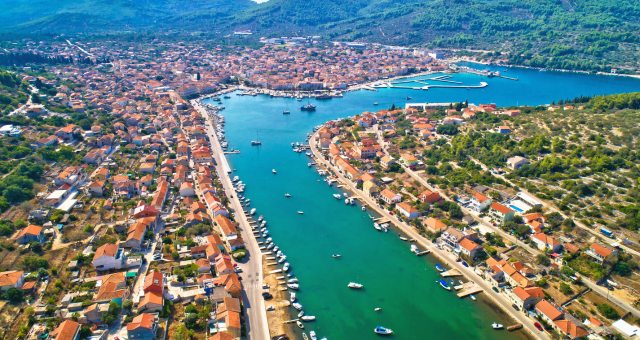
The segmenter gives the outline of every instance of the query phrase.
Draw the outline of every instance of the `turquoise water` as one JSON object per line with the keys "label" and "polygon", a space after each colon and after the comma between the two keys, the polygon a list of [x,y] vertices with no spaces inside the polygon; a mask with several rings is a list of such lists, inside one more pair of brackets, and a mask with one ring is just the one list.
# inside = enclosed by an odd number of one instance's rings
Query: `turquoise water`
{"label": "turquoise water", "polygon": [[[492,321],[507,323],[501,314],[480,301],[460,300],[451,292],[445,291],[435,283],[439,276],[433,267],[435,261],[428,256],[417,257],[409,252],[409,245],[398,239],[396,232],[380,233],[374,230],[370,218],[358,207],[347,206],[331,196],[339,190],[328,186],[312,168],[307,167],[308,157],[291,151],[290,142],[303,141],[312,128],[328,120],[389,107],[394,104],[403,106],[407,96],[413,97],[412,102],[444,102],[468,100],[473,103],[495,103],[499,105],[540,104],[574,96],[640,91],[640,80],[625,78],[498,68],[504,75],[518,77],[519,82],[470,74],[456,74],[450,79],[471,84],[487,81],[490,85],[483,89],[434,89],[427,91],[387,89],[346,93],[344,98],[325,101],[313,101],[318,107],[315,113],[300,112],[298,108],[304,103],[292,99],[230,95],[231,99],[223,99],[226,135],[231,148],[241,149],[241,154],[228,156],[235,173],[247,184],[246,196],[250,198],[259,215],[264,215],[273,239],[288,257],[293,272],[300,280],[299,299],[308,315],[317,315],[317,322],[306,324],[308,330],[314,329],[320,337],[326,336],[330,339],[376,339],[372,331],[377,324],[394,329],[396,339],[444,338],[461,339],[489,339],[514,338],[515,334],[494,331],[489,327]],[[346,286],[352,280],[366,285],[363,291],[350,290]],[[251,147],[248,142],[256,138],[256,132],[264,144],[260,147]],[[338,260],[331,258],[334,252],[344,256]],[[281,115],[284,109],[291,110],[291,115]],[[383,307],[383,312],[373,312],[374,307]],[[286,191],[294,196],[289,199],[283,198]],[[278,175],[271,174],[272,168],[277,169]],[[297,210],[303,210],[305,215],[297,215]]]}

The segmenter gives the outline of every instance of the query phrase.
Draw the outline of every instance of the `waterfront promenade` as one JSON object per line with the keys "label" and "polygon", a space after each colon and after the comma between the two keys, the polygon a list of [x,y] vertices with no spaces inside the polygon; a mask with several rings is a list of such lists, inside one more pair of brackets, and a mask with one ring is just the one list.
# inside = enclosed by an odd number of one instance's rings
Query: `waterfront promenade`
{"label": "waterfront promenade", "polygon": [[345,188],[354,193],[368,206],[383,218],[388,220],[409,237],[415,239],[417,244],[426,249],[431,250],[434,255],[444,261],[451,269],[456,269],[468,279],[476,283],[493,302],[496,305],[518,322],[522,324],[524,329],[535,338],[548,339],[548,334],[539,332],[535,327],[533,320],[521,313],[513,313],[511,303],[505,296],[494,292],[489,284],[481,277],[470,268],[465,267],[455,260],[454,256],[436,247],[427,239],[421,235],[411,226],[400,220],[378,205],[376,201],[361,191],[336,168],[328,162],[318,149],[317,142],[318,135],[316,131],[311,137],[309,141],[310,149],[318,165],[332,172],[339,181]]}
{"label": "waterfront promenade", "polygon": [[236,194],[231,180],[223,165],[228,164],[214,130],[212,119],[206,109],[195,100],[191,102],[194,108],[200,112],[206,120],[206,129],[216,164],[215,168],[234,215],[235,221],[239,224],[239,228],[247,250],[247,261],[238,265],[243,271],[239,274],[242,279],[243,293],[243,302],[247,333],[245,338],[258,340],[270,338],[265,306],[262,296],[263,274],[261,252],[258,244],[250,228],[248,219]]}

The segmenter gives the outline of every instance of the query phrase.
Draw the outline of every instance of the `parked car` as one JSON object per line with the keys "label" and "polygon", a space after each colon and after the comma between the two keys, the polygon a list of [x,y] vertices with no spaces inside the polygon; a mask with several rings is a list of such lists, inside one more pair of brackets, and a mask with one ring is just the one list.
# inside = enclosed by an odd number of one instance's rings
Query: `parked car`
{"label": "parked car", "polygon": [[269,300],[273,298],[272,294],[271,294],[268,292],[263,292],[262,295],[265,300]]}
{"label": "parked car", "polygon": [[543,327],[542,326],[539,322],[535,322],[534,325],[539,331],[544,331]]}

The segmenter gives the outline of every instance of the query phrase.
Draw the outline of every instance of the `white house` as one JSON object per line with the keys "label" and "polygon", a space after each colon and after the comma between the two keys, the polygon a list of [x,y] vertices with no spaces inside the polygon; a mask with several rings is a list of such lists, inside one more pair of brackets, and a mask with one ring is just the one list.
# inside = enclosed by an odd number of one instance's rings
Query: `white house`
{"label": "white house", "polygon": [[93,267],[98,271],[104,271],[116,269],[121,269],[125,261],[125,257],[122,250],[118,244],[112,244],[108,243],[101,246],[96,250],[92,263]]}

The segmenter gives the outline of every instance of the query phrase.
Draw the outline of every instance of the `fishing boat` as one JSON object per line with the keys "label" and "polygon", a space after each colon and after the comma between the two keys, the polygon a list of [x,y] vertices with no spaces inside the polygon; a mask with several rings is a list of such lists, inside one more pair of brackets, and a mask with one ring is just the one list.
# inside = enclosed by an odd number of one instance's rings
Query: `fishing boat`
{"label": "fishing boat", "polygon": [[308,315],[306,315],[299,318],[303,321],[314,321],[316,320],[316,316]]}
{"label": "fishing boat", "polygon": [[375,310],[373,311],[378,312],[382,310],[382,308],[378,307],[377,307],[373,309]]}
{"label": "fishing boat", "polygon": [[445,270],[446,269],[439,264],[437,262],[435,265],[436,270],[440,272],[444,272]]}
{"label": "fishing boat", "polygon": [[349,288],[355,289],[359,289],[363,288],[363,285],[359,283],[353,282],[349,282],[348,287]]}
{"label": "fishing boat", "polygon": [[277,173],[276,169],[272,169],[272,174],[277,174]]}
{"label": "fishing boat", "polygon": [[313,331],[310,331],[309,335],[311,339],[312,340],[317,340],[317,336],[315,332],[316,331],[311,330]]}
{"label": "fishing boat", "polygon": [[333,194],[333,196],[334,198],[339,200],[340,198],[341,200],[341,195],[339,194]]}
{"label": "fishing boat", "polygon": [[299,284],[295,283],[293,284],[287,284],[287,286],[289,289],[298,290],[299,288]]}
{"label": "fishing boat", "polygon": [[288,193],[286,193],[285,192],[284,197],[288,198],[292,197],[292,195]]}
{"label": "fishing boat", "polygon": [[301,321],[297,320],[299,321],[296,321],[296,325],[301,329],[304,329],[304,326]]}
{"label": "fishing boat", "polygon": [[336,259],[341,258],[341,254],[332,254],[332,258]]}
{"label": "fishing boat", "polygon": [[381,335],[389,335],[393,334],[393,330],[386,328],[382,326],[376,326],[374,329],[374,333]]}
{"label": "fishing boat", "polygon": [[293,303],[296,301],[296,293],[294,292],[292,292],[290,296],[290,302]]}
{"label": "fishing boat", "polygon": [[297,211],[297,213],[301,215],[304,214],[304,211]]}
{"label": "fishing boat", "polygon": [[445,280],[441,279],[438,281],[437,281],[441,286],[443,288],[447,290],[451,290],[451,288],[447,282]]}
{"label": "fishing boat", "polygon": [[496,330],[498,330],[503,329],[503,325],[498,323],[494,323],[496,322],[492,323],[492,328]]}
{"label": "fishing boat", "polygon": [[296,310],[300,311],[304,308],[303,307],[300,303],[296,302],[292,303],[292,308],[293,306]]}

